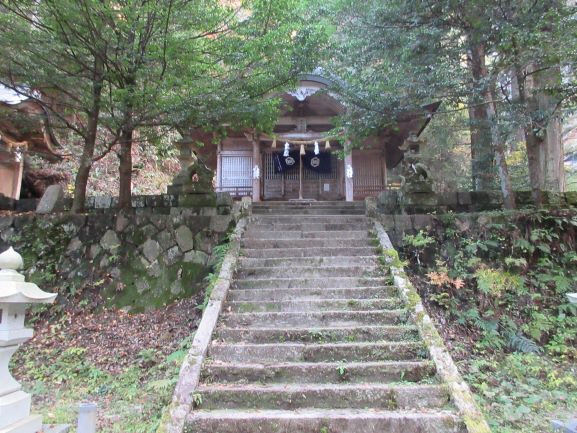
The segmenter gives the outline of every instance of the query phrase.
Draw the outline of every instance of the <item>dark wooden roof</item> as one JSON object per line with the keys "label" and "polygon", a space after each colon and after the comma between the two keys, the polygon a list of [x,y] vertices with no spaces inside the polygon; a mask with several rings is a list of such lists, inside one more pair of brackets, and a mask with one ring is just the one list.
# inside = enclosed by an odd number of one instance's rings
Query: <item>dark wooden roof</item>
{"label": "dark wooden roof", "polygon": [[30,99],[13,104],[0,101],[0,140],[6,145],[10,147],[26,146],[29,152],[36,153],[53,160],[62,159],[55,150],[59,145],[50,125],[49,116],[43,107],[38,103]]}
{"label": "dark wooden roof", "polygon": [[[331,82],[319,76],[311,74],[302,76],[299,88],[294,91],[284,93],[280,96],[284,103],[281,112],[281,116],[274,130],[277,133],[294,132],[298,118],[307,118],[307,130],[313,132],[320,132],[329,131],[333,127],[332,118],[345,112],[346,108],[336,95],[329,91]],[[367,146],[384,148],[388,168],[392,168],[399,164],[403,157],[403,151],[398,149],[411,134],[420,135],[426,127],[433,115],[440,106],[441,101],[424,106],[420,109],[404,112],[397,116],[392,126],[385,128],[373,137],[366,141]]]}

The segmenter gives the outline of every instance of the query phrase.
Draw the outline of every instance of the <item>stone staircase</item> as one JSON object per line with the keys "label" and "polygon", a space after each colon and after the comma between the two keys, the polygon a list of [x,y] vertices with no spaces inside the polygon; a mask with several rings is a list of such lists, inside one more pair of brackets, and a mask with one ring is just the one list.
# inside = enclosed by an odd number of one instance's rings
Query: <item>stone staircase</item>
{"label": "stone staircase", "polygon": [[196,408],[186,417],[185,432],[202,433],[459,433],[467,431],[450,401],[448,389],[437,379],[435,368],[414,325],[409,322],[402,301],[381,264],[371,232],[372,222],[365,216],[363,203],[276,203],[254,204],[252,218],[243,236],[237,273],[217,325],[195,396]]}

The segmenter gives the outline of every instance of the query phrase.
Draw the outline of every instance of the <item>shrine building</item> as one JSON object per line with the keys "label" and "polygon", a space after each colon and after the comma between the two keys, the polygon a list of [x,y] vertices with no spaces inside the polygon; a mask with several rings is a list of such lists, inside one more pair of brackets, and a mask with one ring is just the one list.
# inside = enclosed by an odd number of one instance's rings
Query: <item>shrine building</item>
{"label": "shrine building", "polygon": [[[330,136],[334,118],[344,113],[346,108],[336,95],[327,90],[330,83],[323,76],[303,75],[296,90],[279,95],[282,99],[281,114],[271,135],[258,135],[249,131],[232,132],[215,146],[207,134],[195,133],[180,143],[181,153],[193,151],[201,157],[207,166],[216,171],[215,188],[217,192],[228,192],[234,197],[250,196],[255,201],[271,200],[278,201],[297,199],[327,201],[342,200],[353,201],[376,195],[387,188],[389,181],[389,172],[402,161],[404,152],[400,147],[409,138],[416,139],[423,131],[440,104],[436,103],[423,107],[422,111],[403,113],[397,119],[394,127],[387,128],[365,141],[361,149],[346,151],[349,143],[346,139]],[[198,147],[193,144],[200,141],[205,145]]]}

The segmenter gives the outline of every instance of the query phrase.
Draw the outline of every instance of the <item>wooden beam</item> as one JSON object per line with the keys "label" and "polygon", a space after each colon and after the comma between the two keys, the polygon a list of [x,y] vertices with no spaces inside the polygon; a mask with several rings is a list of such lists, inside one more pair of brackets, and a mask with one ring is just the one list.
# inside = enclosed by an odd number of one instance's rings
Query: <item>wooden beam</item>
{"label": "wooden beam", "polygon": [[353,166],[352,155],[352,151],[348,140],[345,145],[344,169],[345,177],[345,197],[346,201],[354,201],[354,189],[353,178],[347,177],[347,170],[350,166],[351,171]]}
{"label": "wooden beam", "polygon": [[[332,121],[333,117],[329,116],[307,116],[306,119],[307,125],[332,125]],[[276,123],[276,125],[281,126],[289,126],[293,125],[296,126],[298,121],[299,117],[295,116],[281,116]]]}
{"label": "wooden beam", "polygon": [[258,136],[253,136],[252,140],[253,156],[253,167],[258,166],[260,173],[260,177],[255,179],[253,175],[252,184],[253,189],[252,194],[252,198],[253,202],[261,202],[261,182],[263,177],[262,162],[260,150],[260,140]]}

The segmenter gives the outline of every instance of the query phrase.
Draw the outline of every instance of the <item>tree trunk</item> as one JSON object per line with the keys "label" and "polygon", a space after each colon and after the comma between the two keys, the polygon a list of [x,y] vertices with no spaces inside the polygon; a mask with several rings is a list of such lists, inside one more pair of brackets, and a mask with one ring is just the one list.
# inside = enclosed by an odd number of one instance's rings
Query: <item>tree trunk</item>
{"label": "tree trunk", "polygon": [[495,100],[494,85],[491,85],[490,90],[485,93],[486,105],[486,114],[491,126],[491,141],[493,144],[496,164],[499,177],[501,190],[505,209],[515,209],[516,205],[506,159],[505,146],[499,130],[498,116],[494,101]]}
{"label": "tree trunk", "polygon": [[537,100],[537,105],[540,112],[545,113],[545,117],[546,126],[544,127],[545,133],[540,147],[543,178],[543,189],[556,192],[563,192],[566,186],[564,164],[564,147],[562,137],[562,121],[557,108],[558,101],[551,95],[542,90],[548,87],[558,87],[561,82],[561,72],[559,66],[534,74],[533,81],[535,88],[539,90],[535,97]]}
{"label": "tree trunk", "polygon": [[119,164],[119,208],[123,209],[127,209],[131,208],[132,182],[132,170],[133,166],[132,161],[132,151],[134,129],[130,124],[124,127],[122,131],[120,141]]}
{"label": "tree trunk", "polygon": [[528,161],[529,176],[532,199],[535,206],[540,207],[543,203],[543,196],[542,192],[543,184],[543,166],[541,162],[541,147],[542,145],[541,138],[536,135],[531,125],[525,128],[525,138]]}
{"label": "tree trunk", "polygon": [[529,178],[532,199],[535,206],[540,207],[543,202],[543,196],[542,192],[543,186],[543,165],[541,161],[542,153],[541,151],[542,139],[538,136],[539,126],[535,121],[535,117],[537,113],[536,101],[531,92],[532,84],[528,78],[523,68],[517,63],[515,66],[514,71],[518,88],[518,101],[525,110],[530,119],[527,123],[523,125],[526,149],[528,162]]}
{"label": "tree trunk", "polygon": [[75,179],[74,194],[71,213],[79,213],[85,211],[85,205],[87,184],[92,166],[96,143],[97,133],[101,104],[101,99],[104,77],[104,63],[97,55],[94,60],[94,65],[92,85],[92,108],[88,114],[87,129],[84,139],[84,144],[77,174]]}
{"label": "tree trunk", "polygon": [[488,71],[485,58],[486,57],[485,46],[481,43],[471,42],[469,50],[469,66],[474,83],[471,93],[469,112],[470,124],[472,168],[473,190],[494,190],[497,184],[496,180],[495,153],[495,149],[492,142],[492,126],[485,106],[486,98],[480,97],[488,86],[486,82],[488,77]]}

